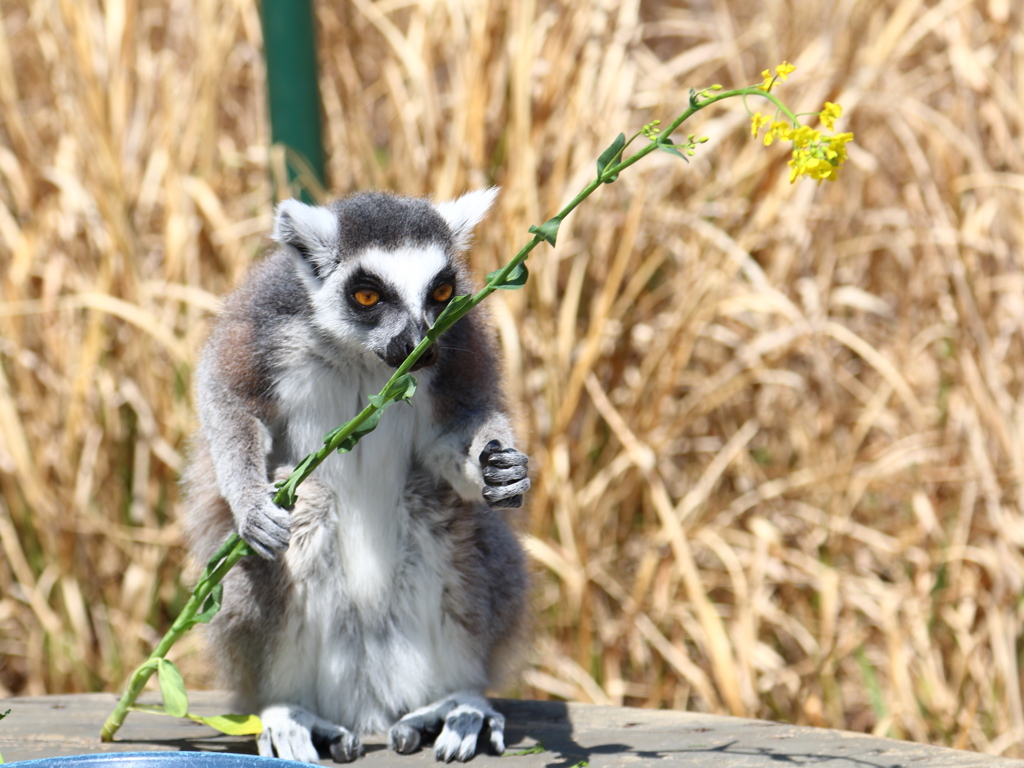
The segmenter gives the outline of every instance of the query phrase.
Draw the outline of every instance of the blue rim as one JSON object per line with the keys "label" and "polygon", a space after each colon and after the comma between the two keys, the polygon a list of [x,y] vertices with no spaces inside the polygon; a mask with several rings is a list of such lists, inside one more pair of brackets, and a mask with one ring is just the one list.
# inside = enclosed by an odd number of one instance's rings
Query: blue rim
{"label": "blue rim", "polygon": [[78,766],[94,768],[168,768],[173,765],[177,768],[265,768],[307,765],[296,761],[242,754],[215,752],[179,751],[175,752],[114,752],[73,755],[11,762],[4,764],[38,768],[74,768]]}

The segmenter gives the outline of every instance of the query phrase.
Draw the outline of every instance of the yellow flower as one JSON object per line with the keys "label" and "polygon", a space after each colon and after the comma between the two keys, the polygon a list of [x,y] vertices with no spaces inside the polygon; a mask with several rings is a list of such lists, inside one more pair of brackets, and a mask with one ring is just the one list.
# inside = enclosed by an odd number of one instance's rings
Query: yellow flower
{"label": "yellow flower", "polygon": [[795,71],[796,67],[784,61],[776,67],[776,76],[784,82],[788,79],[788,75]]}
{"label": "yellow flower", "polygon": [[803,128],[790,132],[794,143],[792,157],[789,163],[791,170],[790,183],[803,175],[821,182],[826,180],[833,181],[838,177],[838,170],[847,158],[846,144],[853,140],[853,133],[842,133],[822,139],[819,132]]}
{"label": "yellow flower", "polygon": [[[818,113],[822,124],[829,134],[794,121],[772,119],[758,112],[751,116],[751,135],[756,138],[767,127],[762,143],[769,146],[777,140],[792,142],[792,153],[789,162],[791,183],[803,175],[819,182],[836,180],[840,168],[847,159],[847,145],[855,136],[851,133],[830,134],[834,129],[835,123],[843,114],[842,106],[827,101],[822,111]],[[762,72],[763,83],[756,87],[767,94],[778,80],[785,81],[796,67],[786,61],[775,67],[775,76],[767,69]],[[693,139],[691,135],[689,147],[693,147]],[[783,108],[781,112],[790,113]]]}
{"label": "yellow flower", "polygon": [[752,136],[756,138],[761,128],[768,124],[770,122],[770,118],[761,114],[759,111],[752,116],[751,127]]}
{"label": "yellow flower", "polygon": [[788,79],[788,75],[795,71],[796,67],[784,61],[775,68],[776,74],[772,76],[770,70],[767,69],[762,72],[763,83],[756,87],[766,92],[770,91],[772,87],[777,79],[784,82]]}
{"label": "yellow flower", "polygon": [[824,150],[824,155],[829,162],[836,166],[841,165],[847,158],[846,144],[853,139],[853,133],[843,133],[830,137],[829,141]]}
{"label": "yellow flower", "polygon": [[776,138],[784,141],[791,139],[794,132],[790,124],[785,121],[774,121],[764,139],[765,146],[770,146]]}
{"label": "yellow flower", "polygon": [[820,118],[823,125],[830,131],[834,130],[835,121],[842,116],[843,111],[841,105],[826,102],[823,110],[820,114]]}
{"label": "yellow flower", "polygon": [[789,132],[787,138],[793,142],[795,146],[799,148],[808,147],[821,141],[821,133],[806,126],[801,126]]}
{"label": "yellow flower", "polygon": [[798,148],[794,150],[792,158],[789,163],[791,170],[790,180],[792,184],[800,176],[806,176],[820,182],[824,180],[834,181],[837,176],[837,167],[832,165],[828,160],[818,157],[808,148]]}

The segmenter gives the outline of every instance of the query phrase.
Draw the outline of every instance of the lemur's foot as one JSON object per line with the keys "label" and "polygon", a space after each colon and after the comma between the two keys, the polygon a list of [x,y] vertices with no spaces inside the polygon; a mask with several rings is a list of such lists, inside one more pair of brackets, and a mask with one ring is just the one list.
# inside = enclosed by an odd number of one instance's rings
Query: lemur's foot
{"label": "lemur's foot", "polygon": [[409,713],[389,730],[388,739],[390,747],[401,754],[408,754],[417,751],[425,739],[435,738],[434,751],[437,760],[447,762],[454,760],[467,761],[475,755],[482,743],[483,747],[498,755],[504,752],[504,734],[505,718],[491,707],[485,698],[476,694],[458,693]]}
{"label": "lemur's foot", "polygon": [[530,488],[530,481],[527,475],[528,456],[512,448],[503,448],[498,440],[492,440],[486,445],[479,458],[484,480],[483,497],[491,508],[517,508],[522,506],[524,493]]}
{"label": "lemur's foot", "polygon": [[291,705],[272,705],[259,713],[264,727],[257,740],[259,755],[266,757],[273,757],[315,764],[319,762],[319,748],[329,751],[335,762],[351,762],[362,754],[363,746],[359,738],[343,727],[333,724],[297,706]]}

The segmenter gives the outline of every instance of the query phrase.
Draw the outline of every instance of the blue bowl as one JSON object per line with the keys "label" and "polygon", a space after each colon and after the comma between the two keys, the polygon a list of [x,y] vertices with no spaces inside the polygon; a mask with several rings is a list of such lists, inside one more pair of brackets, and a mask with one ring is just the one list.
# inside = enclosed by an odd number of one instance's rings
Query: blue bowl
{"label": "blue bowl", "polygon": [[65,756],[21,761],[17,761],[18,766],[37,768],[286,768],[307,765],[296,761],[229,753],[187,751],[173,752],[116,752]]}

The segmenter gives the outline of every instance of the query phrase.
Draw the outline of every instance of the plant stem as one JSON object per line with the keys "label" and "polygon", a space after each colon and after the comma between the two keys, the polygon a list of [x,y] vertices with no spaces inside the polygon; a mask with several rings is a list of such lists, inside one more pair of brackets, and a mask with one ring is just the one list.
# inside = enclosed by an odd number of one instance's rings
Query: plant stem
{"label": "plant stem", "polygon": [[[172,645],[194,624],[193,620],[214,588],[237,562],[253,550],[234,532],[223,544],[204,570],[189,601],[149,658],[133,672],[127,688],[114,711],[108,718],[101,731],[102,741],[111,741],[151,675],[156,671],[158,660],[165,657]],[[629,140],[618,153],[619,163],[609,165],[552,218],[560,222],[604,183],[610,183],[622,171],[657,149],[669,146],[665,140],[687,119],[700,110],[720,101],[737,96],[761,96],[772,102],[793,122],[798,122],[793,113],[773,95],[756,87],[719,92],[700,101],[692,95],[689,108],[669,125],[660,136],[622,161],[621,154],[638,134]],[[504,284],[510,275],[546,237],[537,233],[504,267],[491,275],[491,279],[467,301],[450,312],[443,312],[427,332],[424,338],[395,371],[381,392],[381,398],[402,377],[409,373],[419,358],[437,339],[440,335]],[[339,429],[334,431],[321,449],[307,456],[280,487],[273,500],[278,506],[287,507],[294,490],[380,408],[371,403]]]}
{"label": "plant stem", "polygon": [[115,733],[121,727],[130,708],[135,702],[149,678],[157,669],[156,661],[165,656],[175,642],[193,625],[192,621],[211,593],[237,561],[250,552],[248,545],[234,532],[228,538],[212,558],[202,573],[192,595],[168,631],[147,660],[133,672],[127,688],[115,708],[102,727],[101,740],[105,742],[112,741]]}

